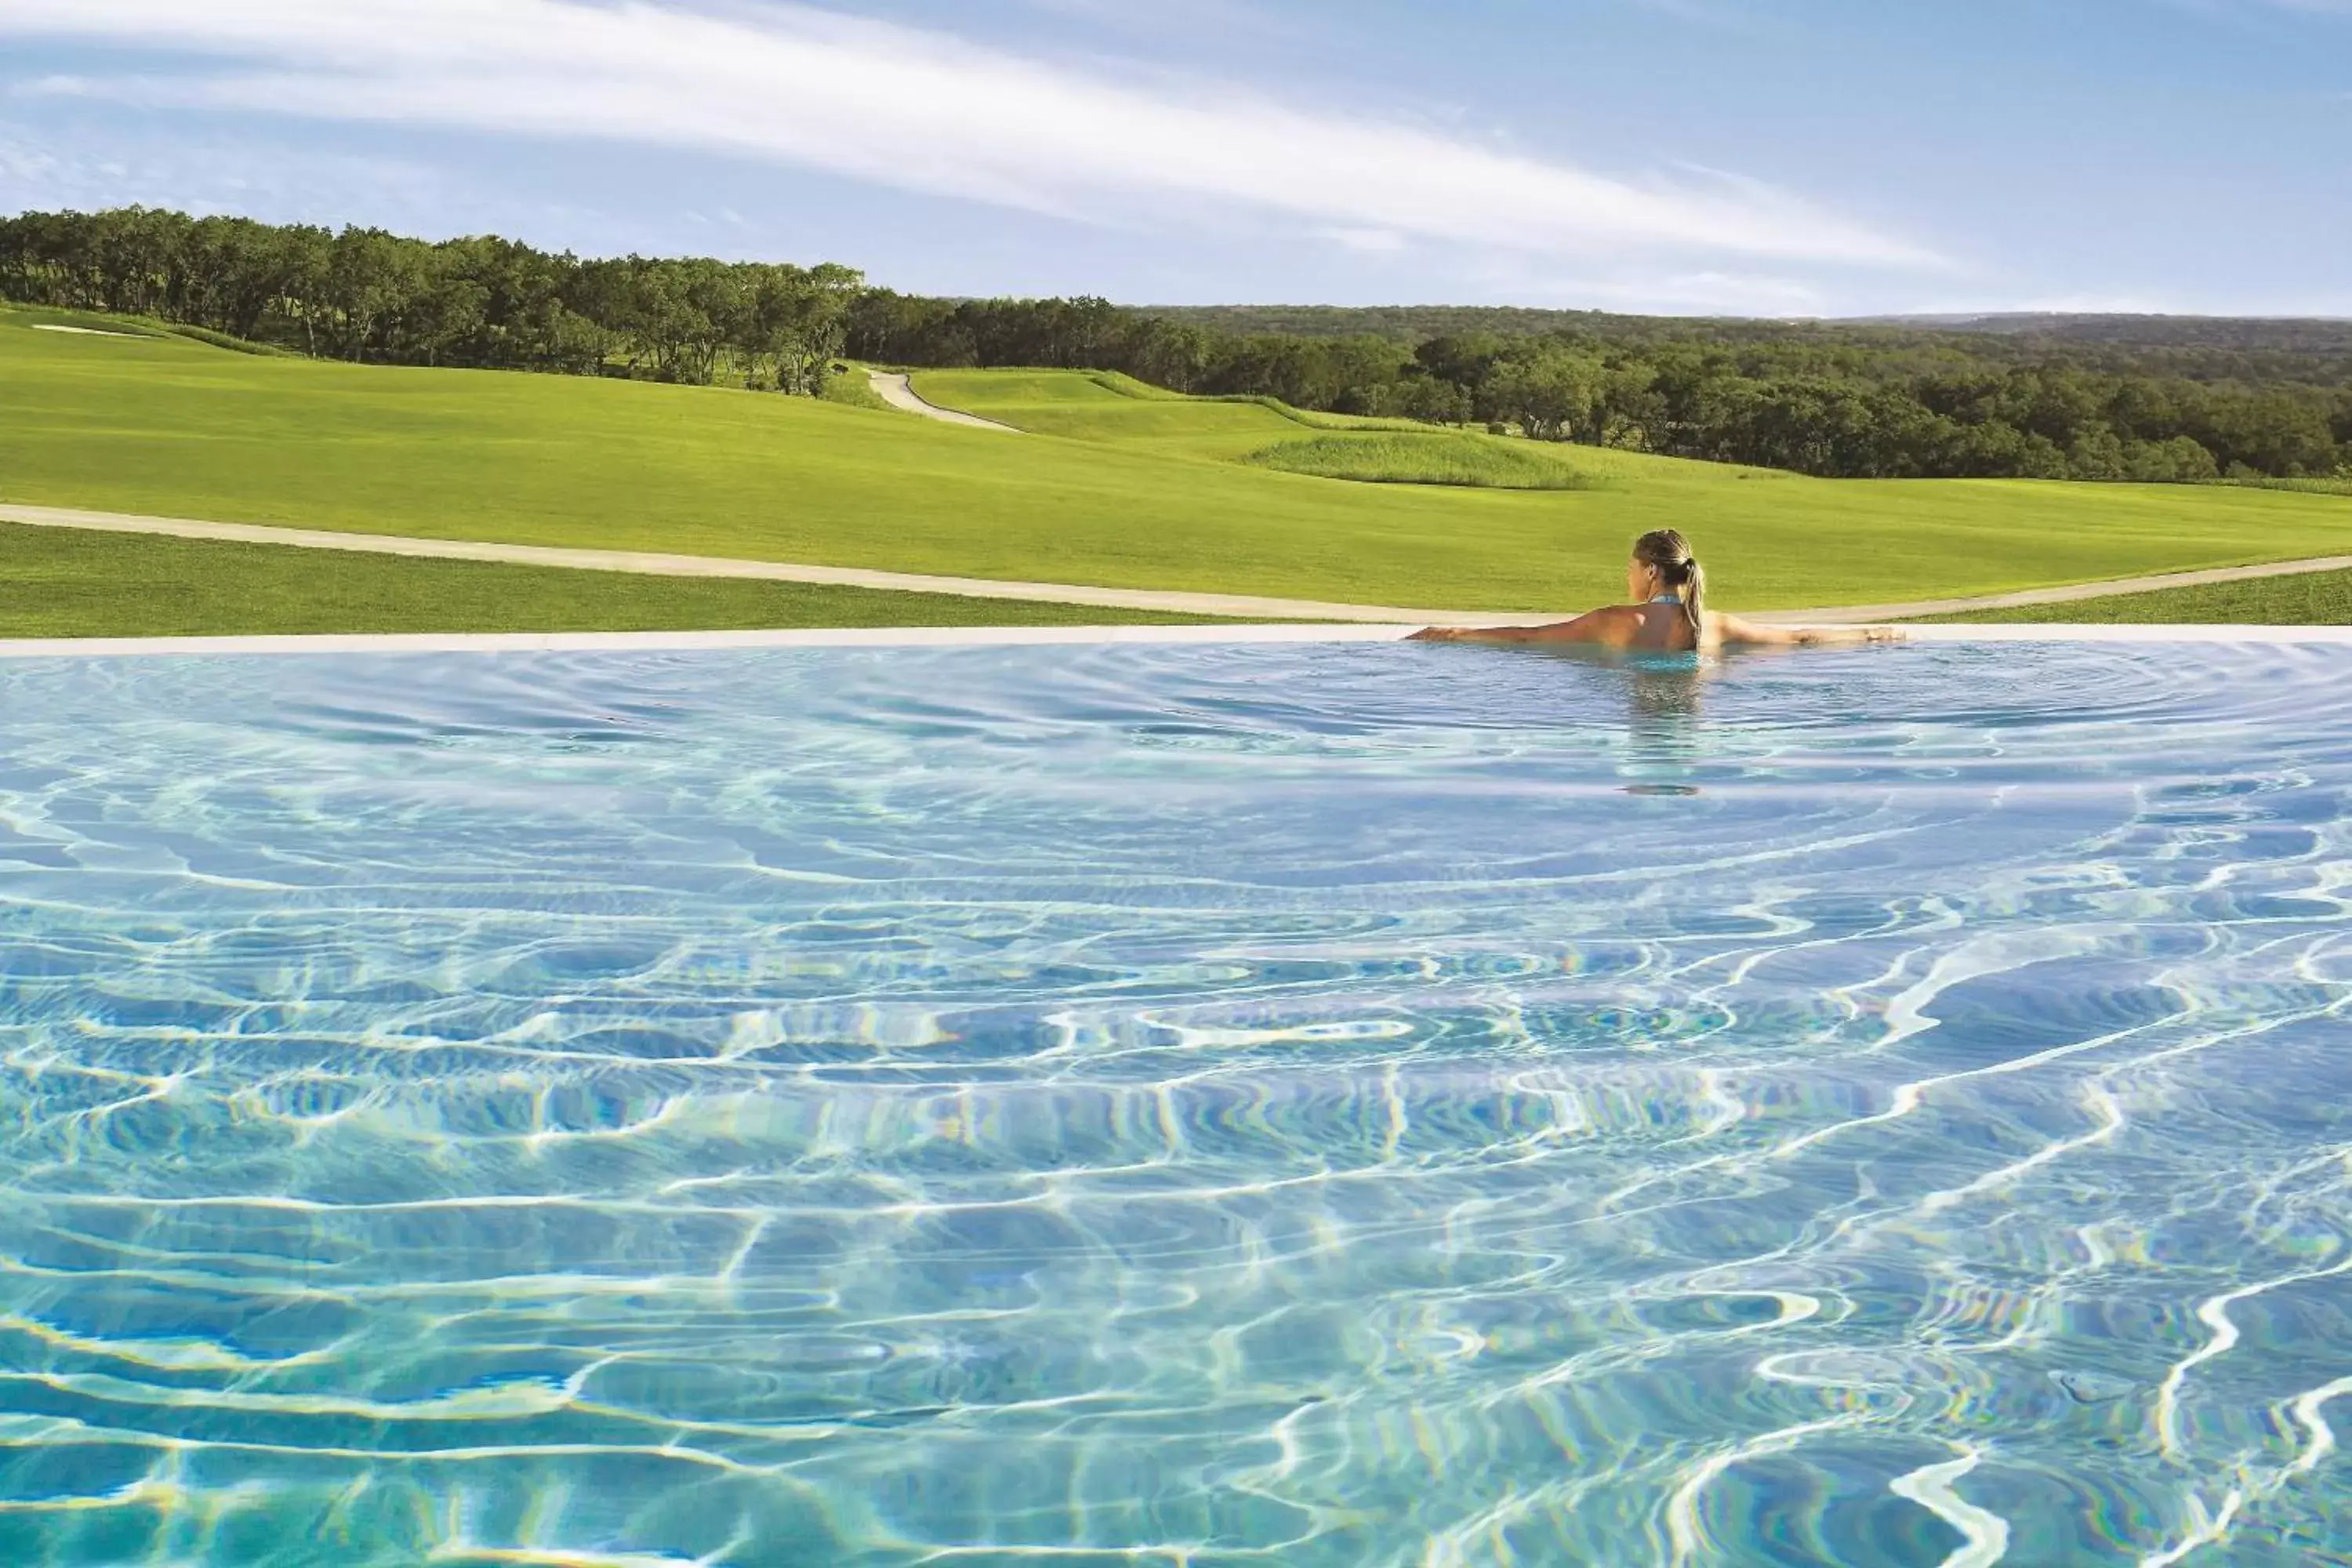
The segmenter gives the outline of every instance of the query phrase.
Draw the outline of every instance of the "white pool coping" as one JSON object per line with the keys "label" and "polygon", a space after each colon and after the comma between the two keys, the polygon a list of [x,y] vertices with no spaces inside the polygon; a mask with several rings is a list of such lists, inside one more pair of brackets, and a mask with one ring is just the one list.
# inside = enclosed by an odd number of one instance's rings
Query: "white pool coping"
{"label": "white pool coping", "polygon": [[1071,646],[1107,644],[1248,644],[1398,641],[1419,628],[1409,625],[1174,625],[818,628],[781,630],[438,634],[352,634],[0,640],[0,658],[440,653],[453,652],[507,653],[623,651],[681,651],[802,647]]}
{"label": "white pool coping", "polygon": [[1899,626],[1907,641],[1943,643],[1997,642],[2057,642],[2132,644],[2274,644],[2352,646],[2352,626],[2302,626],[2162,624],[1961,623],[1924,625],[1906,622]]}
{"label": "white pool coping", "polygon": [[[1344,644],[1399,641],[1421,628],[1412,625],[1278,625],[857,628],[604,633],[355,634],[217,637],[0,639],[0,658],[197,657],[280,655],[680,651],[773,648],[1018,647],[1025,646]],[[2352,626],[2181,625],[1952,624],[1905,626],[1905,640],[1915,643],[2257,644],[2352,646]]]}

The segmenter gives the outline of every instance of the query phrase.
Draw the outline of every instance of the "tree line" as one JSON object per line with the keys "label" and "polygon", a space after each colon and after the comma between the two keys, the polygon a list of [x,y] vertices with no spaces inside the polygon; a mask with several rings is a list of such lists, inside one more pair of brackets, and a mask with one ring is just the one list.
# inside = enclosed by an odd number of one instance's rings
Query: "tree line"
{"label": "tree line", "polygon": [[[2334,477],[2352,464],[2352,355],[2101,342],[2080,346],[1978,333],[1804,323],[1690,321],[1567,312],[1122,310],[1099,300],[948,301],[867,290],[852,309],[848,353],[891,363],[947,367],[1013,365],[1117,370],[1184,393],[1271,396],[1313,410],[1495,426],[1528,436],[1846,478],[2032,478],[2189,483],[2225,477]],[[1393,330],[1414,315],[1474,329],[1413,338]],[[1215,321],[1277,321],[1286,330],[1233,330]],[[1541,331],[1476,326],[1535,319]],[[1352,317],[1387,331],[1333,331]]]}
{"label": "tree line", "polygon": [[361,362],[615,374],[703,385],[724,378],[751,387],[815,394],[842,349],[849,308],[865,286],[852,268],[660,258],[584,259],[491,237],[428,243],[372,228],[286,226],[133,207],[93,214],[31,213],[0,220],[0,296],[18,302],[139,316],[315,355]]}
{"label": "tree line", "polygon": [[[2057,350],[2094,365],[2110,362],[2101,350],[2116,350],[2116,363],[2194,363],[2206,372],[2261,380],[2275,375],[2352,378],[2352,319],[2187,317],[2120,314],[2019,313],[1947,317],[1876,317],[1830,321],[1763,318],[1674,318],[1675,333],[1724,343],[1851,337],[1884,353],[1950,345],[1957,337],[2003,340],[1974,344],[1976,353],[2037,354]],[[1487,306],[1175,306],[1153,308],[1175,320],[1229,332],[1273,331],[1297,336],[1376,335],[1413,344],[1430,338],[1489,333],[1516,338],[1568,332],[1613,342],[1640,342],[1656,336],[1663,319],[1593,310]]]}
{"label": "tree line", "polygon": [[129,208],[0,218],[0,297],[27,303],[135,315],[315,355],[359,361],[603,374],[815,394],[841,356],[923,368],[1016,366],[1118,371],[1185,394],[1274,397],[1306,409],[1486,426],[1530,437],[1844,477],[2007,477],[2156,481],[2338,476],[2352,468],[2352,345],[2328,323],[2275,324],[2258,331],[2066,322],[2069,331],[1673,319],[1455,308],[1376,311],[1255,308],[1136,310],[1097,299],[955,300],[870,289],[854,268],[645,258],[583,258],[491,237],[430,243],[388,234]]}

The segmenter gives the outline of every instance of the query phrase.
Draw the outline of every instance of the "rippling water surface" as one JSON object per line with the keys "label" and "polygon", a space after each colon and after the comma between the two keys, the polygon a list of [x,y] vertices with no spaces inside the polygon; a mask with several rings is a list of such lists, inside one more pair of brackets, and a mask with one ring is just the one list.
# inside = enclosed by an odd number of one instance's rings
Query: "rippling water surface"
{"label": "rippling water surface", "polygon": [[231,1563],[1619,1565],[2310,1564],[2351,1557],[2352,1108],[2352,683],[2336,649],[1915,647],[1696,668],[1612,668],[1465,647],[1349,647],[15,661],[0,670],[0,1560],[12,1564]]}

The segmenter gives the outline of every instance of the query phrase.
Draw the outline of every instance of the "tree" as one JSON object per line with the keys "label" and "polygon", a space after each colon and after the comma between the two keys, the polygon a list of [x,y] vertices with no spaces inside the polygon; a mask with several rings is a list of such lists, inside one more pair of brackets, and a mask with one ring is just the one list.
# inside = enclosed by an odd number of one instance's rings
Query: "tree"
{"label": "tree", "polygon": [[2205,482],[2219,478],[2219,468],[2211,453],[2192,438],[2182,435],[2162,442],[2137,441],[2126,443],[2124,449],[2124,477],[2135,482],[2147,483]]}
{"label": "tree", "polygon": [[834,361],[841,354],[848,333],[850,310],[863,279],[851,268],[828,264],[808,270],[784,266],[760,268],[753,285],[743,344],[753,375],[784,393],[820,395]]}
{"label": "tree", "polygon": [[1435,424],[1461,425],[1469,423],[1473,416],[1473,401],[1467,389],[1433,374],[1412,374],[1401,383],[1393,411],[1402,416]]}
{"label": "tree", "polygon": [[1482,402],[1488,417],[1517,424],[1531,439],[1566,441],[1589,429],[1597,442],[1600,424],[1594,414],[1605,374],[1602,365],[1587,356],[1551,349],[1528,358],[1507,359],[1496,365],[1486,378]]}
{"label": "tree", "polygon": [[2128,477],[2127,455],[2124,444],[2112,429],[2102,424],[2096,424],[2080,433],[2068,450],[2068,477],[2080,480],[2108,481],[2121,480]]}

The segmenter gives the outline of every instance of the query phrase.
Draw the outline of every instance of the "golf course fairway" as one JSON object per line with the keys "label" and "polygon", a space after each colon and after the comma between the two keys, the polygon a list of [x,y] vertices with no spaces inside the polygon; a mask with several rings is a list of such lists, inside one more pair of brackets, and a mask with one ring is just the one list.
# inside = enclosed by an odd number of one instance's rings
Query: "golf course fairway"
{"label": "golf course fairway", "polygon": [[0,639],[277,635],[704,631],[864,627],[1026,626],[1192,624],[1204,617],[1076,605],[788,583],[683,577],[328,552],[282,545],[224,542],[102,531],[0,523]]}
{"label": "golf course fairway", "polygon": [[1690,533],[1727,608],[1765,609],[1927,599],[2352,552],[2352,499],[2225,487],[2099,485],[2024,481],[1831,480],[1581,447],[1539,449],[1577,474],[1579,489],[1519,489],[1368,482],[1265,467],[1263,453],[1287,441],[1318,442],[1318,463],[1349,421],[1299,417],[1261,404],[1181,399],[1078,373],[916,373],[914,386],[931,401],[1019,426],[1024,436],[952,427],[901,413],[737,391],[527,374],[374,367],[232,352],[172,337],[111,338],[28,330],[55,312],[0,311],[0,501],[375,533],[705,554],[962,576],[1512,611],[1578,608],[1618,595],[1628,540],[1668,525]]}

